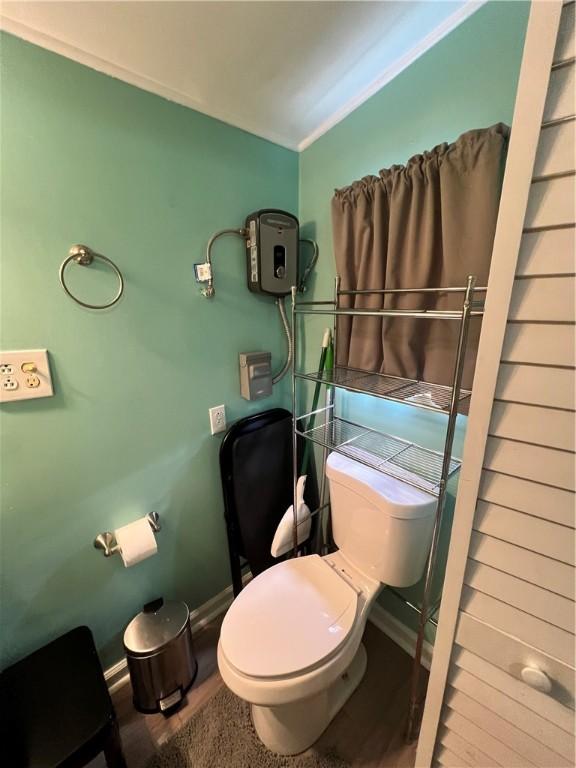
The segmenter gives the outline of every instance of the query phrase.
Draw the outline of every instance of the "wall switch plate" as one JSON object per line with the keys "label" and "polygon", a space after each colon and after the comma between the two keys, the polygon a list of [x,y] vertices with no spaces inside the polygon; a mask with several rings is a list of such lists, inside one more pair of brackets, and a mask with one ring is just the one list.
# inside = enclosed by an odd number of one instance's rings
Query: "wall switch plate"
{"label": "wall switch plate", "polygon": [[225,405],[219,405],[221,406],[216,406],[209,409],[210,424],[211,434],[214,435],[226,430],[226,422]]}
{"label": "wall switch plate", "polygon": [[0,402],[7,402],[52,396],[53,392],[47,350],[38,350],[0,351]]}

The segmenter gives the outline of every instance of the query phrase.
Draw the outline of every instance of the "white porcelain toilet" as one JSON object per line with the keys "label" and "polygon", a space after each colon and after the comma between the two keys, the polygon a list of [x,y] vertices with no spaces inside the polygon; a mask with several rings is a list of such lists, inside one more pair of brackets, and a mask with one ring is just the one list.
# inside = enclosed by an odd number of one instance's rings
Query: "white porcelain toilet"
{"label": "white porcelain toilet", "polygon": [[327,461],[326,470],[330,485],[333,536],[339,551],[324,557],[313,555],[288,560],[272,567],[252,580],[236,599],[224,618],[218,649],[218,666],[224,682],[237,695],[250,703],[255,728],[262,742],[272,751],[285,755],[301,753],[315,742],[361,681],[366,667],[366,653],[361,641],[370,607],[384,585],[403,587],[416,583],[422,575],[431,541],[436,503],[433,496],[344,456],[332,452]]}

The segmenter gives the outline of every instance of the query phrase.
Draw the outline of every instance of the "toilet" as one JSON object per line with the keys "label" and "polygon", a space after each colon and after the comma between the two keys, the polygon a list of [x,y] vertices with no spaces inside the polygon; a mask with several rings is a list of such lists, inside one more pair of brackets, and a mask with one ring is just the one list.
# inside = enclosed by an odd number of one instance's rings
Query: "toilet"
{"label": "toilet", "polygon": [[250,703],[254,727],[261,741],[273,752],[289,756],[304,751],[316,741],[362,680],[368,660],[361,640],[371,606],[384,586],[407,587],[421,578],[431,543],[437,498],[393,477],[386,475],[346,456],[331,452],[325,465],[329,483],[333,535],[338,551],[326,556],[310,555],[281,562],[254,578],[235,600],[224,618],[218,648],[218,666],[224,682],[236,695]]}

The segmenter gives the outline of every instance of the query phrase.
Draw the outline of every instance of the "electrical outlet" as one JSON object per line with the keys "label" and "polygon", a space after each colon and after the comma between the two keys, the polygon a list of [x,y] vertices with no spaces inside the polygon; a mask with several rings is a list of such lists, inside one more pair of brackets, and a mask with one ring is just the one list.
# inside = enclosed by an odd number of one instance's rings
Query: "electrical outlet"
{"label": "electrical outlet", "polygon": [[209,409],[210,424],[211,434],[214,435],[226,430],[226,422],[225,405],[219,405],[221,406],[216,406]]}
{"label": "electrical outlet", "polygon": [[32,389],[35,389],[41,386],[41,381],[39,377],[35,374],[28,374],[25,379],[25,386]]}
{"label": "electrical outlet", "polygon": [[0,352],[0,402],[9,402],[28,399],[45,397],[53,395],[53,391],[47,350],[43,349],[30,350],[6,351]]}
{"label": "electrical outlet", "polygon": [[5,391],[13,391],[19,388],[18,381],[14,377],[10,376],[5,376],[1,381],[1,389]]}

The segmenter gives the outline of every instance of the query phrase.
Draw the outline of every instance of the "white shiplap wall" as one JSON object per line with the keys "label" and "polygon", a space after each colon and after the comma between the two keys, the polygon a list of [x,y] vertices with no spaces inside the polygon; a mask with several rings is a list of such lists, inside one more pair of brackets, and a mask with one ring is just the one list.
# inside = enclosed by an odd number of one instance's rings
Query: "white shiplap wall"
{"label": "white shiplap wall", "polygon": [[[575,611],[575,324],[575,223],[576,126],[574,100],[574,2],[563,5],[529,196],[497,380],[452,649],[432,765],[461,767],[518,766],[572,767],[576,764],[574,747]],[[533,689],[522,678],[523,667],[536,666],[548,676],[552,686],[549,694]]]}

